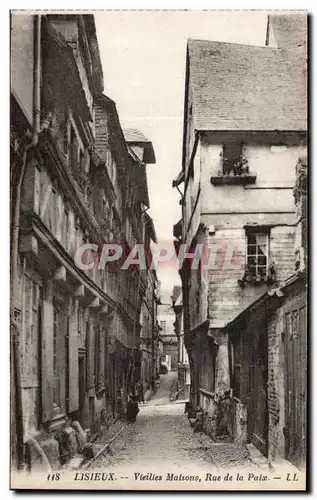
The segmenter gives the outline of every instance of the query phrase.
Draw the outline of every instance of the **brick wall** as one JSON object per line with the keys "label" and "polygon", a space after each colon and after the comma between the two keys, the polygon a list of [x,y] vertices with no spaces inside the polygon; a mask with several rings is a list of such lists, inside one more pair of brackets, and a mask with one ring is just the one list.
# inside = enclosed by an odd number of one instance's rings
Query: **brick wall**
{"label": "brick wall", "polygon": [[295,271],[294,262],[295,227],[278,226],[271,229],[270,238],[270,258],[276,265],[278,283],[284,281]]}

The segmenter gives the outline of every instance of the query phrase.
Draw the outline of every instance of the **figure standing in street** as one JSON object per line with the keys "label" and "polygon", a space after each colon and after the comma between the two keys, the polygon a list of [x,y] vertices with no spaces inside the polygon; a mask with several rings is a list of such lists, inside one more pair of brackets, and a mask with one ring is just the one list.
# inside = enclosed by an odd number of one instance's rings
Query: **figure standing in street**
{"label": "figure standing in street", "polygon": [[135,422],[138,414],[139,413],[138,396],[131,393],[129,396],[129,399],[127,405],[127,420],[130,422]]}

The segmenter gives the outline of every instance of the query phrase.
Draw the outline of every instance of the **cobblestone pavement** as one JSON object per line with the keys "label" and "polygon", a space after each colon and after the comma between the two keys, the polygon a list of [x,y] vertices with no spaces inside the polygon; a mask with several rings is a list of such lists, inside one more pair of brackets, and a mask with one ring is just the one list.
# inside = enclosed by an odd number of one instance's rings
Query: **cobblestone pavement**
{"label": "cobblestone pavement", "polygon": [[109,470],[114,467],[133,467],[134,470],[147,471],[161,470],[163,465],[165,470],[174,470],[176,466],[186,473],[201,473],[215,471],[219,468],[225,467],[248,466],[250,462],[248,449],[236,446],[232,443],[220,444],[213,443],[209,437],[202,433],[194,433],[184,412],[184,403],[155,404],[155,398],[151,403],[140,407],[140,412],[135,423],[130,424],[117,438],[110,446],[111,452],[107,452],[95,461],[92,467],[94,470],[105,467]]}

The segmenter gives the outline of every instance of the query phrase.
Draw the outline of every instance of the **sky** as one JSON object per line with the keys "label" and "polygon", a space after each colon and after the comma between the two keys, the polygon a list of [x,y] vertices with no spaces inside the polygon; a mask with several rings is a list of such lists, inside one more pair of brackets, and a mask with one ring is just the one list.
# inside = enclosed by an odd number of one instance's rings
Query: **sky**
{"label": "sky", "polygon": [[[157,162],[147,166],[150,201],[149,215],[153,218],[159,242],[173,242],[173,226],[181,217],[180,196],[176,188],[172,188],[172,181],[181,170],[186,45],[188,38],[192,38],[245,44],[260,45],[265,44],[267,15],[266,11],[201,11],[197,10],[181,11],[95,11],[95,21],[104,77],[104,93],[116,102],[122,128],[134,127],[140,130],[153,144]],[[173,267],[166,266],[158,269],[158,276],[162,284],[162,289],[172,290],[173,285],[181,284],[177,270]]]}

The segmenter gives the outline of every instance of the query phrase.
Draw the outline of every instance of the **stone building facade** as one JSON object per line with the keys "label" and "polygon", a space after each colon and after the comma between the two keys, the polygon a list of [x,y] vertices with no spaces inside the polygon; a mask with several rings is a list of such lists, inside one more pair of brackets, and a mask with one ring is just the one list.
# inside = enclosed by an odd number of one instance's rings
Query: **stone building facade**
{"label": "stone building facade", "polygon": [[175,315],[174,314],[172,302],[172,296],[170,292],[159,289],[159,295],[158,314],[157,318],[160,329],[159,333],[162,344],[161,362],[166,366],[169,371],[177,371],[178,367],[178,343],[177,336],[174,330]]}
{"label": "stone building facade", "polygon": [[[179,271],[182,279],[185,339],[191,371],[190,403],[194,415],[200,409],[205,415],[205,430],[216,439],[220,435],[241,441],[253,442],[263,453],[268,454],[268,436],[273,423],[269,420],[267,383],[272,356],[268,349],[267,310],[264,306],[255,313],[254,304],[269,292],[284,284],[294,272],[294,251],[298,235],[296,206],[293,195],[298,161],[306,152],[306,47],[303,40],[282,50],[273,46],[272,35],[268,34],[266,46],[260,47],[189,39],[187,47],[182,171],[172,185],[182,189],[182,219],[174,228],[176,250],[185,243],[192,256],[187,258]],[[278,32],[277,40],[290,31],[282,28],[282,23],[271,17],[268,33]],[[287,21],[305,33],[307,20],[304,14]],[[192,266],[194,254],[199,256],[200,244],[204,250],[197,266]],[[239,322],[243,316],[246,325],[243,329]]]}
{"label": "stone building facade", "polygon": [[140,321],[141,325],[140,339],[141,361],[141,376],[140,381],[143,387],[143,394],[145,397],[146,391],[150,391],[155,388],[155,380],[159,372],[158,364],[159,356],[158,338],[159,334],[159,326],[157,320],[157,309],[158,305],[157,290],[157,279],[155,271],[150,271],[148,277],[146,292],[143,300],[141,312],[141,317]]}
{"label": "stone building facade", "polygon": [[[245,425],[241,426],[236,422],[236,432],[239,427],[241,437],[247,442],[249,435],[256,446],[273,462],[285,458],[300,467],[305,465],[307,447],[306,440],[307,396],[307,285],[306,281],[307,265],[307,161],[305,157],[299,159],[296,170],[296,180],[294,190],[294,197],[296,209],[296,222],[295,226],[296,242],[293,247],[293,264],[292,271],[286,280],[267,291],[228,326],[229,340],[232,352],[232,361],[231,370],[233,397],[236,405],[245,414]],[[249,397],[256,393],[258,404],[254,405],[254,398]],[[253,414],[253,406],[259,411]],[[251,421],[255,424],[251,429]]]}
{"label": "stone building facade", "polygon": [[183,315],[182,290],[180,286],[174,286],[173,291],[172,300],[174,313],[175,315],[174,330],[176,334],[178,342],[178,386],[179,394],[178,398],[181,400],[186,400],[189,398],[190,380],[190,371],[188,355],[185,345],[184,338]]}
{"label": "stone building facade", "polygon": [[[154,235],[146,230],[144,211],[149,207],[146,179],[146,164],[156,162],[151,141],[136,138],[131,146],[120,125],[115,103],[103,93],[103,77],[93,15],[27,15],[18,13],[12,15],[11,30],[12,55],[11,66],[11,221],[11,388],[12,448],[13,464],[22,467],[27,455],[29,466],[43,466],[36,450],[41,449],[51,462],[52,468],[57,468],[82,449],[87,438],[82,429],[88,429],[94,434],[107,427],[124,412],[128,394],[141,377],[140,318],[143,300],[150,280],[150,288],[154,286],[153,275],[135,266],[122,269],[122,260],[99,266],[98,257],[105,243],[115,243],[123,249],[123,256],[127,256],[136,243],[145,243]],[[133,153],[132,146],[138,149],[140,157]]]}

